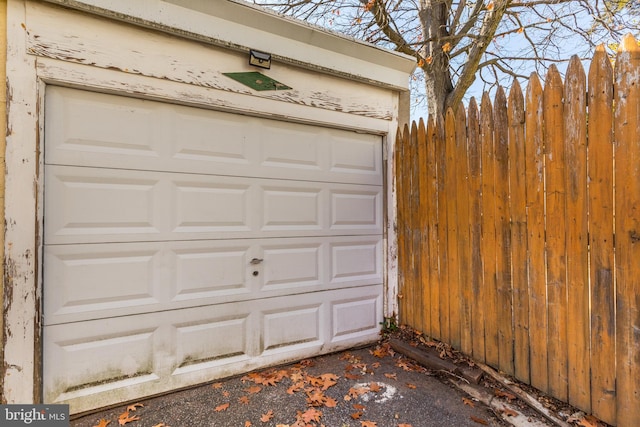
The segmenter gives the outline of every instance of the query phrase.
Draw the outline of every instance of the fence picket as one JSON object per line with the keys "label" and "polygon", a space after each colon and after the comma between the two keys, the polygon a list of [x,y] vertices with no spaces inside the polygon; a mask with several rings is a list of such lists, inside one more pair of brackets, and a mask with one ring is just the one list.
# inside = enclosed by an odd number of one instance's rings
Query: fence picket
{"label": "fence picket", "polygon": [[[457,197],[446,197],[447,225],[448,282],[447,282],[449,293],[448,298],[449,302],[448,317],[449,337],[448,341],[455,349],[460,349],[460,287],[459,268],[460,264],[457,241],[458,237],[457,202]],[[445,186],[444,190],[446,195],[456,194],[458,167],[456,153],[456,131],[455,114],[450,107],[445,114],[445,141],[446,163]]]}
{"label": "fence picket", "polygon": [[436,163],[436,152],[438,128],[434,120],[430,119],[427,125],[427,171],[429,182],[427,194],[428,202],[428,211],[427,213],[429,221],[428,238],[429,254],[431,254],[429,261],[429,270],[428,274],[430,285],[429,289],[430,313],[429,317],[430,321],[429,335],[437,339],[440,337],[440,312],[439,291],[442,286],[439,286],[438,230],[438,187]]}
{"label": "fence picket", "polygon": [[615,244],[617,284],[616,348],[617,354],[617,416],[618,425],[630,426],[636,425],[640,419],[640,318],[640,139],[640,68],[640,48],[635,40],[630,36],[625,36],[617,53],[614,76],[614,85],[615,191]]}
{"label": "fence picket", "polygon": [[564,101],[564,135],[566,171],[566,208],[567,270],[568,306],[572,311],[567,317],[567,335],[572,338],[568,341],[568,391],[569,403],[590,414],[591,409],[589,391],[590,384],[589,359],[589,292],[588,275],[587,208],[586,107],[586,76],[578,56],[573,56],[570,61],[565,78]]}
{"label": "fence picket", "polygon": [[543,117],[543,90],[538,76],[534,73],[530,78],[526,93],[525,132],[525,143],[526,163],[525,167],[527,216],[527,237],[529,290],[530,298],[529,322],[530,350],[530,367],[531,385],[547,393],[549,385],[547,360],[548,336],[546,272],[544,197],[544,146],[542,129]]}
{"label": "fence picket", "polygon": [[410,207],[409,203],[410,185],[410,175],[407,170],[407,166],[409,135],[409,127],[405,125],[399,141],[399,152],[397,157],[398,165],[399,180],[397,192],[400,204],[400,208],[403,212],[402,217],[399,218],[401,238],[398,243],[399,261],[402,272],[399,276],[399,292],[400,300],[399,302],[400,318],[405,320],[407,313],[408,299],[404,296],[410,284],[410,278],[408,277],[411,273],[410,264],[409,238],[410,234]]}
{"label": "fence picket", "polygon": [[411,126],[411,131],[409,137],[409,158],[407,161],[411,183],[410,198],[409,202],[410,206],[410,232],[409,241],[410,273],[410,286],[407,287],[407,320],[409,324],[421,324],[419,313],[420,312],[418,303],[421,297],[420,263],[420,237],[421,231],[419,225],[419,203],[418,152],[418,145],[417,126],[415,120]]}
{"label": "fence picket", "polygon": [[566,402],[568,395],[567,372],[567,337],[566,320],[567,304],[566,295],[567,291],[566,280],[566,237],[565,232],[566,202],[563,117],[563,89],[562,80],[556,66],[551,66],[548,72],[543,93],[544,111],[544,128],[546,187],[546,233],[547,279],[548,341],[549,392],[554,397]]}
{"label": "fence picket", "polygon": [[472,341],[472,354],[475,360],[485,363],[484,306],[483,270],[481,253],[482,237],[482,217],[481,202],[482,198],[481,163],[481,153],[479,119],[478,107],[475,98],[471,98],[468,110],[468,142],[469,194],[469,213],[471,257],[469,266],[472,301],[471,305],[472,321],[471,337]]}
{"label": "fence picket", "polygon": [[450,337],[449,320],[448,316],[449,312],[449,293],[447,284],[449,283],[448,272],[448,260],[447,229],[448,225],[447,208],[447,199],[445,188],[445,177],[447,172],[446,155],[446,145],[444,121],[444,117],[438,117],[436,123],[437,124],[436,141],[437,183],[438,194],[437,198],[438,214],[438,243],[439,265],[439,295],[438,295],[440,310],[439,316],[440,336],[441,341],[450,342]]}
{"label": "fence picket", "polygon": [[417,157],[418,167],[418,191],[418,219],[419,239],[417,243],[418,256],[418,271],[419,293],[416,297],[419,304],[416,308],[417,314],[415,322],[416,325],[421,325],[421,330],[428,330],[430,322],[430,310],[420,309],[429,305],[430,288],[431,284],[429,278],[429,261],[430,257],[428,240],[429,232],[429,226],[428,205],[431,201],[428,197],[429,175],[426,168],[428,165],[428,155],[427,138],[424,120],[420,119],[417,129],[417,135],[416,140],[418,153]]}
{"label": "fence picket", "polygon": [[499,368],[510,376],[514,374],[513,320],[512,307],[511,240],[509,202],[509,157],[508,134],[507,103],[503,88],[499,86],[494,103],[494,134],[495,168],[496,244],[497,302],[499,358]]}
{"label": "fence picket", "polygon": [[528,383],[530,379],[529,370],[529,299],[527,273],[528,261],[527,257],[526,198],[525,173],[526,169],[525,158],[525,144],[524,140],[525,128],[524,98],[518,81],[515,79],[509,94],[508,103],[509,175],[511,227],[513,299],[514,333],[514,376],[520,380]]}
{"label": "fence picket", "polygon": [[468,169],[467,128],[467,121],[464,107],[461,102],[456,109],[455,117],[456,184],[456,196],[457,246],[459,265],[459,302],[457,306],[460,312],[459,334],[460,338],[460,351],[470,355],[472,350],[471,333],[472,314],[471,307],[472,297],[471,293],[470,264],[470,239]]}
{"label": "fence picket", "polygon": [[602,45],[596,50],[589,72],[589,99],[588,104],[589,116],[598,120],[588,120],[588,135],[589,213],[591,297],[591,343],[590,348],[591,382],[591,403],[592,411],[608,424],[615,424],[616,415],[615,400],[615,354],[615,320],[613,215],[614,211],[613,196],[613,101],[613,69]]}
{"label": "fence picket", "polygon": [[484,284],[485,330],[485,361],[492,366],[498,366],[499,353],[498,348],[497,287],[495,213],[495,187],[494,176],[495,170],[493,109],[488,94],[486,93],[482,96],[480,116],[480,138],[482,157],[482,213],[482,256],[484,267],[483,280]]}

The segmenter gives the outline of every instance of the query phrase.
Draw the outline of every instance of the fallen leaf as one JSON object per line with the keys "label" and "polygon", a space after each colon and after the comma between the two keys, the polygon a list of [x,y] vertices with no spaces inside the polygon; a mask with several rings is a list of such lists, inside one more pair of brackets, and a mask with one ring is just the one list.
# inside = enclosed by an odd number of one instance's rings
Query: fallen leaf
{"label": "fallen leaf", "polygon": [[467,405],[471,407],[475,407],[475,405],[473,401],[469,399],[463,397],[462,400],[464,405]]}
{"label": "fallen leaf", "polygon": [[325,396],[323,392],[321,390],[317,389],[311,389],[305,394],[307,394],[307,398],[306,400],[309,405],[314,406],[321,406],[323,405],[325,400]]}
{"label": "fallen leaf", "polygon": [[248,396],[243,396],[238,399],[239,403],[245,404],[249,404],[250,401],[249,400]]}
{"label": "fallen leaf", "polygon": [[212,388],[214,389],[218,389],[222,388],[223,384],[219,382],[217,383],[212,384]]}
{"label": "fallen leaf", "polygon": [[372,382],[369,384],[369,388],[371,392],[376,393],[380,391],[381,391],[381,386],[376,382]]}
{"label": "fallen leaf", "polygon": [[503,413],[507,416],[514,416],[514,417],[518,415],[519,414],[515,411],[508,408],[505,408],[500,411]]}
{"label": "fallen leaf", "polygon": [[287,391],[288,394],[293,394],[303,389],[304,387],[304,383],[302,382],[297,382],[299,383],[295,383],[288,388]]}
{"label": "fallen leaf", "polygon": [[469,417],[475,422],[479,424],[486,425],[488,425],[488,422],[486,420],[473,416]]}
{"label": "fallen leaf", "polygon": [[245,421],[244,427],[251,427],[252,425],[253,424],[249,421]]}
{"label": "fallen leaf", "polygon": [[124,425],[131,422],[139,420],[141,418],[138,416],[131,416],[128,410],[126,412],[120,415],[118,421],[119,425]]}
{"label": "fallen leaf", "polygon": [[584,427],[598,427],[598,420],[594,417],[590,415],[588,415],[578,422],[578,425]]}
{"label": "fallen leaf", "polygon": [[265,423],[269,421],[273,418],[274,414],[273,410],[269,410],[267,413],[263,414],[262,415],[260,419],[261,422]]}
{"label": "fallen leaf", "polygon": [[337,406],[337,402],[336,400],[332,398],[327,396],[324,400],[324,404],[327,408],[328,407],[332,408]]}
{"label": "fallen leaf", "polygon": [[139,407],[144,407],[144,405],[140,403],[137,403],[130,405],[127,407],[127,411],[137,411],[135,410]]}
{"label": "fallen leaf", "polygon": [[328,373],[320,376],[322,378],[323,382],[322,389],[326,390],[336,384],[339,377],[332,373]]}
{"label": "fallen leaf", "polygon": [[353,404],[353,408],[359,411],[363,411],[366,407],[364,405],[360,404]]}
{"label": "fallen leaf", "polygon": [[98,424],[94,426],[92,427],[106,427],[111,422],[110,420],[102,419],[98,422]]}
{"label": "fallen leaf", "polygon": [[361,427],[377,427],[377,423],[376,422],[368,421],[360,421],[361,425]]}
{"label": "fallen leaf", "polygon": [[224,392],[222,393],[224,397],[228,397],[230,396],[230,392],[226,391],[222,391]]}
{"label": "fallen leaf", "polygon": [[215,412],[220,412],[224,411],[229,408],[230,404],[231,403],[225,403],[220,405],[215,408]]}
{"label": "fallen leaf", "polygon": [[381,358],[385,357],[389,355],[388,347],[380,346],[375,349],[375,350],[369,352],[374,356],[380,358]]}
{"label": "fallen leaf", "polygon": [[158,424],[157,424],[151,427],[171,427],[169,426],[164,423],[160,423]]}
{"label": "fallen leaf", "polygon": [[346,375],[345,373],[345,378],[352,380],[358,380],[362,378],[362,376],[360,375],[348,373]]}
{"label": "fallen leaf", "polygon": [[253,386],[245,390],[250,394],[255,394],[261,391],[262,389],[261,387],[257,386]]}
{"label": "fallen leaf", "polygon": [[357,412],[352,414],[351,413],[351,418],[355,420],[357,420],[364,414],[361,412]]}
{"label": "fallen leaf", "polygon": [[397,374],[395,373],[384,373],[385,377],[392,379],[397,380]]}
{"label": "fallen leaf", "polygon": [[502,391],[498,389],[495,389],[494,392],[495,396],[499,397],[503,397],[510,401],[515,400],[516,398],[516,396],[510,393]]}
{"label": "fallen leaf", "polygon": [[376,369],[380,367],[382,365],[379,362],[375,362],[371,364],[371,367],[374,369]]}
{"label": "fallen leaf", "polygon": [[300,414],[300,417],[307,423],[309,423],[313,421],[315,422],[319,422],[322,415],[322,412],[314,408],[310,408],[305,411],[306,412]]}
{"label": "fallen leaf", "polygon": [[417,387],[416,385],[409,383],[406,384],[408,388],[412,389],[416,389]]}
{"label": "fallen leaf", "polygon": [[401,423],[403,424],[399,424],[398,427],[412,427],[412,425],[411,424]]}

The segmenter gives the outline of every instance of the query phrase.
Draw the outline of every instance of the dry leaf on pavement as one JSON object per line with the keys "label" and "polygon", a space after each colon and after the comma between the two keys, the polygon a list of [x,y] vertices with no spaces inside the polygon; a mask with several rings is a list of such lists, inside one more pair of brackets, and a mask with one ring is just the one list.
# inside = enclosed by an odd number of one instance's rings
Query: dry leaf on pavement
{"label": "dry leaf on pavement", "polygon": [[273,418],[274,414],[273,410],[269,410],[266,414],[262,414],[262,415],[260,419],[263,423],[265,423],[269,421]]}
{"label": "dry leaf on pavement", "polygon": [[225,403],[220,405],[215,408],[215,412],[220,412],[224,411],[229,408],[230,404],[231,403]]}

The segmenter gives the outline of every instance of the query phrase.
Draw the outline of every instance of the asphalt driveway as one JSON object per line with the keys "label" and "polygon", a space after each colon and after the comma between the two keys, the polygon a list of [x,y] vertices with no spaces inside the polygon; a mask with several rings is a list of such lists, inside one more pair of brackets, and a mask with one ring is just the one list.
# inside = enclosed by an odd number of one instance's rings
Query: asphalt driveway
{"label": "asphalt driveway", "polygon": [[300,427],[315,426],[338,427],[392,427],[501,426],[506,424],[497,418],[493,411],[449,384],[441,373],[437,374],[418,365],[414,361],[394,352],[388,345],[376,345],[371,347],[352,350],[305,360],[298,363],[257,372],[212,383],[88,415],[71,421],[71,427],[117,426],[124,425],[135,427],[200,427],[204,426],[239,427]]}

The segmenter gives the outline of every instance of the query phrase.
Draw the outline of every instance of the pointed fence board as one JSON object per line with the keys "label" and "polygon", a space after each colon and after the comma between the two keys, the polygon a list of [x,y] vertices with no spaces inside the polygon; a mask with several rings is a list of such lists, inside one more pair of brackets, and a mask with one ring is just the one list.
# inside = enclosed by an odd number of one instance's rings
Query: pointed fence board
{"label": "pointed fence board", "polygon": [[439,318],[440,314],[439,291],[442,286],[439,286],[438,243],[438,187],[436,163],[436,152],[438,128],[434,120],[430,119],[427,125],[427,172],[429,184],[427,188],[428,209],[427,214],[429,225],[428,234],[429,268],[428,275],[430,284],[429,287],[429,299],[430,305],[422,310],[430,311],[429,319],[430,321],[430,326],[427,330],[429,335],[435,338],[439,338],[440,334],[440,322]]}
{"label": "pointed fence board", "polygon": [[529,366],[529,299],[527,275],[528,260],[527,255],[527,245],[526,190],[525,179],[526,175],[525,152],[525,120],[524,101],[521,89],[516,79],[509,93],[508,104],[509,178],[509,206],[511,218],[512,266],[514,346],[514,376],[521,381],[528,383],[530,379]]}
{"label": "pointed fence board", "polygon": [[415,322],[416,325],[422,325],[421,331],[429,330],[430,320],[430,310],[421,309],[421,307],[427,307],[429,304],[431,281],[429,275],[430,261],[429,244],[429,225],[428,204],[431,202],[428,196],[430,183],[428,169],[428,152],[427,137],[424,120],[420,119],[418,126],[416,130],[417,134],[416,138],[418,153],[417,157],[419,174],[418,175],[419,184],[418,193],[418,216],[419,240],[417,244],[419,269],[419,275],[417,279],[419,283],[419,294],[415,297],[420,301],[420,305],[416,308],[417,314]]}
{"label": "pointed fence board", "polygon": [[580,60],[575,55],[570,61],[565,79],[564,96],[564,125],[566,201],[567,281],[567,307],[571,308],[567,316],[567,336],[571,338],[568,342],[568,375],[570,379],[568,383],[569,403],[590,412],[589,327],[588,243],[587,204],[587,158],[586,135],[587,126],[586,105],[586,77]]}
{"label": "pointed fence board", "polygon": [[485,327],[485,357],[486,363],[492,366],[498,366],[499,355],[498,348],[497,284],[496,255],[497,249],[496,244],[495,201],[495,175],[494,129],[493,110],[489,96],[485,93],[482,98],[480,116],[480,135],[482,171],[482,246],[481,250],[484,267],[483,277],[484,287]]}
{"label": "pointed fence board", "polygon": [[417,125],[413,121],[409,138],[409,158],[407,162],[410,166],[409,172],[411,183],[409,199],[410,213],[411,235],[409,244],[410,258],[410,286],[407,287],[408,291],[407,298],[407,319],[412,324],[421,324],[420,307],[418,303],[421,302],[420,249],[420,238],[421,230],[419,226],[419,218],[420,214],[419,207],[419,180],[418,168],[419,164],[418,153],[418,144]]}
{"label": "pointed fence board", "polygon": [[618,427],[635,427],[640,419],[640,197],[640,44],[630,36],[623,40],[613,68],[603,48],[597,48],[587,77],[579,59],[571,59],[564,82],[555,66],[548,71],[543,88],[538,75],[532,74],[524,94],[515,82],[506,99],[504,90],[498,90],[493,104],[485,93],[479,109],[474,98],[465,108],[449,109],[445,116],[405,128],[397,142],[395,183],[397,187],[400,319],[434,339],[444,341],[471,357],[512,375],[538,389]]}
{"label": "pointed fence board", "polygon": [[456,173],[456,196],[457,246],[459,265],[459,287],[458,304],[460,320],[459,324],[460,350],[467,354],[471,354],[472,350],[471,332],[472,328],[472,317],[471,304],[472,300],[471,287],[471,270],[469,269],[471,256],[470,239],[468,169],[467,124],[464,106],[460,103],[455,112],[455,129]]}
{"label": "pointed fence board", "polygon": [[538,76],[533,74],[530,79],[526,94],[525,131],[525,169],[527,216],[527,241],[528,263],[529,293],[530,297],[529,308],[530,366],[531,385],[545,392],[549,390],[547,358],[548,354],[548,329],[546,273],[545,223],[544,190],[544,146],[542,129],[543,117],[543,90]]}
{"label": "pointed fence board", "polygon": [[597,413],[600,419],[610,424],[615,424],[616,417],[615,396],[616,392],[615,385],[615,342],[614,244],[613,233],[614,215],[613,190],[613,108],[613,69],[602,45],[597,50],[591,63],[588,78],[589,82],[588,101],[590,116],[599,120],[589,120],[588,125],[589,144],[588,149],[589,192],[588,197],[590,247],[591,321],[590,353],[591,379],[591,404],[592,412]]}
{"label": "pointed fence board", "polygon": [[474,359],[483,363],[485,359],[484,312],[484,299],[483,270],[481,250],[482,240],[482,208],[481,153],[479,119],[479,113],[476,101],[473,97],[469,102],[467,128],[468,164],[469,214],[471,255],[469,267],[470,274],[472,325],[471,335],[472,345],[472,354]]}
{"label": "pointed fence board", "polygon": [[632,37],[628,36],[623,39],[616,57],[614,77],[614,106],[615,204],[615,233],[616,275],[617,293],[616,298],[617,406],[617,425],[631,426],[640,419],[640,239],[640,47]]}
{"label": "pointed fence board", "polygon": [[[447,262],[448,272],[448,294],[449,306],[448,315],[449,343],[456,348],[460,348],[460,262],[457,243],[458,235],[457,197],[445,197],[447,216],[447,250],[448,258]],[[457,186],[458,162],[456,148],[456,131],[455,114],[450,107],[445,114],[445,151],[446,155],[445,194],[449,195],[456,194]]]}
{"label": "pointed fence board", "polygon": [[[436,122],[437,126],[436,149],[437,186],[438,192],[437,200],[438,212],[438,238],[439,282],[440,284],[438,297],[440,309],[439,318],[439,339],[445,342],[450,342],[449,315],[449,288],[450,284],[448,270],[449,257],[447,240],[448,238],[448,217],[446,183],[445,178],[447,174],[446,150],[445,127],[443,117],[438,117]],[[455,167],[451,164],[450,168]]]}
{"label": "pointed fence board", "polygon": [[513,354],[512,279],[511,266],[511,240],[509,202],[509,157],[507,103],[503,88],[499,86],[494,104],[494,119],[495,123],[494,132],[495,170],[496,241],[497,304],[499,360],[499,369],[509,375],[514,375]]}
{"label": "pointed fence board", "polygon": [[544,104],[544,125],[546,200],[546,238],[547,274],[548,347],[549,393],[566,402],[568,396],[567,359],[567,334],[566,323],[567,313],[566,240],[565,227],[566,203],[563,112],[563,87],[560,75],[556,67],[551,66],[545,84],[543,100]]}

